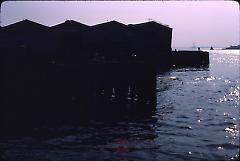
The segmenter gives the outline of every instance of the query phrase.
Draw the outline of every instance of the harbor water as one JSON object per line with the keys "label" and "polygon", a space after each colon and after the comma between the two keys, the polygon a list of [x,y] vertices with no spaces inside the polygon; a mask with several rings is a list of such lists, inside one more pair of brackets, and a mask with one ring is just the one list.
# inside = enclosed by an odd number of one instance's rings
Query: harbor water
{"label": "harbor water", "polygon": [[13,138],[2,138],[0,141],[0,161],[108,161],[183,161],[187,160],[196,161],[219,161],[236,160],[239,156],[239,133],[240,127],[239,106],[240,98],[239,96],[240,84],[239,80],[240,56],[239,50],[209,50],[210,54],[210,63],[209,68],[189,68],[173,69],[157,76],[157,105],[155,113],[151,116],[146,118],[128,119],[113,121],[109,120],[105,121],[93,120],[80,125],[66,125],[59,127],[47,127],[43,129],[37,129],[32,133],[24,136]]}

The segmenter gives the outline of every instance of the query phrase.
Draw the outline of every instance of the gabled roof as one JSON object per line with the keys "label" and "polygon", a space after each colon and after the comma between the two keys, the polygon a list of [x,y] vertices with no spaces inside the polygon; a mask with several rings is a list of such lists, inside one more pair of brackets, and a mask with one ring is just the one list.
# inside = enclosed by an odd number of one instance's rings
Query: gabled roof
{"label": "gabled roof", "polygon": [[169,28],[169,29],[171,28],[167,25],[154,21],[150,21],[146,22],[138,24],[130,24],[127,26],[134,27],[143,27],[152,25],[162,27]]}
{"label": "gabled roof", "polygon": [[89,28],[89,26],[78,22],[73,20],[68,20],[63,23],[59,24],[58,24],[54,26],[52,26],[52,29],[58,30],[73,31],[81,29],[85,29]]}
{"label": "gabled roof", "polygon": [[26,19],[21,21],[20,21],[13,24],[7,25],[9,26],[2,27],[2,30],[13,31],[22,31],[35,30],[33,31],[40,30],[45,30],[50,28],[48,27],[43,25]]}
{"label": "gabled roof", "polygon": [[127,28],[127,25],[124,24],[117,21],[110,21],[108,22],[107,22],[99,24],[92,26],[94,28],[99,28],[111,26],[112,27],[118,27]]}

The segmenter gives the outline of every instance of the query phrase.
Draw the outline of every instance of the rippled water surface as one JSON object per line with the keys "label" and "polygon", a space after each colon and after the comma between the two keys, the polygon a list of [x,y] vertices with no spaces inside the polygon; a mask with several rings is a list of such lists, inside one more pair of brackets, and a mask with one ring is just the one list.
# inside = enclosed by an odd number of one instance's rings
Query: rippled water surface
{"label": "rippled water surface", "polygon": [[47,137],[26,137],[19,139],[5,139],[0,141],[0,153],[2,156],[2,160],[17,161],[85,161],[96,161],[101,160],[110,161],[114,160],[129,161],[146,161],[170,161],[174,160],[178,161],[191,160],[199,161],[203,160],[216,161],[236,159],[239,153],[239,75],[240,54],[238,50],[215,50],[210,52],[210,67],[205,69],[196,69],[190,68],[178,69],[174,69],[157,77],[157,112],[151,117],[146,119],[127,121],[108,122],[92,121],[83,125],[75,126],[68,126],[47,129]]}

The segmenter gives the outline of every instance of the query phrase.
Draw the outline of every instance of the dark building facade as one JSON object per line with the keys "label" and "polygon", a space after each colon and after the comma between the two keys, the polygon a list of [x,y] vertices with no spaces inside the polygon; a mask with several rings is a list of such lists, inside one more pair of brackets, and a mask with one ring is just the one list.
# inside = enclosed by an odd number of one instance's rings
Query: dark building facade
{"label": "dark building facade", "polygon": [[[16,46],[30,46],[33,48],[37,48],[38,45],[44,43],[46,38],[46,35],[50,36],[48,32],[49,32],[49,27],[42,25],[28,20],[24,20],[4,27],[2,27],[2,35],[1,39],[6,43],[4,44],[11,46],[11,47]],[[39,47],[38,50],[40,49]]]}
{"label": "dark building facade", "polygon": [[75,64],[83,63],[87,63],[96,57],[101,57],[107,61],[127,62],[133,58],[137,60],[155,64],[159,64],[163,67],[168,65],[168,56],[170,55],[171,49],[172,29],[168,27],[153,21],[147,22],[146,23],[126,25],[115,21],[106,22],[92,26],[88,26],[75,21],[69,20],[63,23],[50,27],[45,26],[28,20],[24,20],[1,28],[1,46],[2,50],[5,43],[5,48],[11,49],[16,48],[16,51],[22,51],[18,49],[32,51],[33,56],[38,54],[47,57],[48,61],[62,60],[62,63],[77,63]]}
{"label": "dark building facade", "polygon": [[[118,106],[121,112],[123,107],[130,101],[125,100],[131,96],[131,104],[140,104],[155,107],[156,99],[156,69],[162,68],[154,68],[159,64],[168,66],[167,61],[171,51],[171,29],[155,22],[150,22],[133,25],[127,25],[114,21],[107,22],[93,26],[89,26],[73,21],[69,21],[50,27],[45,26],[28,20],[25,20],[8,26],[2,27],[0,31],[1,37],[0,46],[3,81],[4,88],[0,92],[4,100],[2,108],[0,109],[1,117],[6,123],[6,125],[17,123],[17,120],[22,120],[26,124],[33,120],[39,122],[44,121],[42,117],[63,119],[63,115],[66,120],[74,118],[79,119],[78,113],[83,113],[91,107],[107,107],[113,104]],[[117,110],[109,107],[113,112]],[[152,108],[147,108],[147,110],[152,110]]]}
{"label": "dark building facade", "polygon": [[169,60],[170,60],[171,49],[172,33],[172,29],[166,26],[153,21],[132,25],[128,25],[130,29],[130,38],[131,49],[134,54],[142,60],[155,64],[160,67],[163,68],[168,68],[170,64]]}
{"label": "dark building facade", "polygon": [[103,56],[108,61],[121,61],[125,60],[126,62],[127,57],[130,52],[129,35],[129,29],[127,25],[115,21],[112,21],[108,22],[92,26],[91,39],[91,43],[93,46],[95,50],[96,54],[99,54]]}
{"label": "dark building facade", "polygon": [[58,50],[55,54],[56,59],[61,60],[62,63],[72,63],[72,64],[87,63],[90,58],[90,47],[87,42],[90,26],[71,20],[64,21],[66,22],[51,27],[52,32],[54,33],[55,37],[54,41],[56,42],[55,47]]}
{"label": "dark building facade", "polygon": [[172,29],[168,27],[153,21],[148,22],[139,24],[134,24],[127,25],[114,21],[99,24],[91,27],[91,41],[94,47],[96,52],[101,53],[108,59],[112,60],[123,61],[128,61],[134,59],[141,61],[146,62],[153,64],[159,64],[166,63],[163,65],[168,66],[168,61],[171,51]]}

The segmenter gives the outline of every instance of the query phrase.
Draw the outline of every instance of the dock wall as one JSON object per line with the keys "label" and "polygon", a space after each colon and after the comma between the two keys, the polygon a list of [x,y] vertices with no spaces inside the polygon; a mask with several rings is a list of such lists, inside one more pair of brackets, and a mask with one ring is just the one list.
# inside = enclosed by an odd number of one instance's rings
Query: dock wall
{"label": "dock wall", "polygon": [[205,67],[209,65],[209,52],[199,51],[172,51],[171,58],[171,65],[175,67]]}
{"label": "dock wall", "polygon": [[1,117],[1,123],[6,129],[19,126],[45,125],[53,123],[76,123],[83,120],[92,118],[105,117],[107,118],[122,117],[129,115],[145,115],[155,110],[156,104],[156,71],[152,65],[143,63],[128,63],[124,64],[120,63],[91,63],[77,66],[64,66],[53,64],[42,64],[40,69],[38,62],[18,62],[16,58],[11,64],[5,64],[3,88],[2,92],[3,96],[3,103],[0,109]]}

